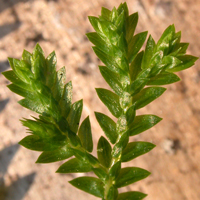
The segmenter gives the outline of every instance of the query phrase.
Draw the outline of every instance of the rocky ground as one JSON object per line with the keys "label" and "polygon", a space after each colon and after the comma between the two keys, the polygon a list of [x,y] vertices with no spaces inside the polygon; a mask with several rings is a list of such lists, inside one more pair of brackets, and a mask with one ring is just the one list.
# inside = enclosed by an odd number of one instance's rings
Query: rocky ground
{"label": "rocky ground", "polygon": [[[99,73],[98,66],[100,62],[92,51],[91,44],[84,34],[93,30],[86,16],[99,14],[102,6],[112,9],[113,6],[117,6],[122,2],[118,0],[92,0],[88,1],[76,0],[0,0],[0,72],[10,69],[6,57],[20,58],[24,48],[31,52],[38,41],[47,55],[55,49],[58,60],[58,68],[66,65],[67,73],[67,80],[72,80],[74,91],[73,101],[83,98],[84,103],[83,118],[90,115],[95,144],[102,133],[95,119],[93,111],[105,112],[110,115],[106,108],[102,105],[95,92],[95,87],[109,88]],[[138,113],[155,114],[165,119],[152,129],[130,139],[154,142],[157,146],[153,151],[130,162],[126,165],[142,167],[152,172],[151,176],[139,182],[121,190],[121,191],[138,190],[148,194],[147,200],[200,200],[200,128],[199,124],[200,120],[200,75],[199,60],[194,67],[178,73],[182,81],[167,87],[168,91],[153,103],[140,110]],[[25,129],[18,120],[23,117],[28,117],[34,114],[16,103],[22,98],[12,93],[5,86],[9,83],[0,73],[0,199],[5,200],[71,200],[82,199],[93,200],[98,198],[83,193],[66,182],[77,176],[73,174],[63,175],[54,173],[62,162],[45,165],[33,164],[40,153],[25,149],[17,144],[26,134]],[[170,24],[174,23],[177,31],[182,30],[182,41],[190,43],[188,53],[199,57],[200,43],[199,37],[200,31],[200,0],[126,0],[131,13],[139,12],[139,20],[137,32],[148,30],[151,35],[157,40],[166,27]]]}

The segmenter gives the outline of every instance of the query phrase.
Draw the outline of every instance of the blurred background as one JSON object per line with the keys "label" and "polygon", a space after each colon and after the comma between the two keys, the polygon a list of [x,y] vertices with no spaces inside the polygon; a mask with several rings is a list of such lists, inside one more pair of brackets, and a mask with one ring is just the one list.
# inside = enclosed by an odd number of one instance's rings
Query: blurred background
{"label": "blurred background", "polygon": [[[78,0],[0,0],[0,72],[10,69],[7,57],[20,58],[24,48],[31,53],[36,43],[40,43],[46,55],[55,50],[57,55],[58,67],[66,66],[67,76],[68,81],[72,80],[74,91],[73,102],[83,98],[84,104],[82,119],[90,115],[93,133],[93,137],[95,144],[103,133],[94,117],[94,111],[103,112],[111,116],[109,112],[100,101],[95,92],[95,87],[109,88],[101,76],[97,66],[101,63],[91,49],[91,44],[84,34],[93,30],[88,20],[87,16],[91,15],[95,16],[99,15],[102,6],[111,9],[120,4],[121,0],[92,0],[88,1]],[[136,166],[149,170],[152,174],[147,178],[128,187],[120,189],[120,191],[138,190],[148,194],[147,200],[200,200],[200,194],[200,94],[200,64],[198,60],[195,66],[177,74],[181,77],[182,81],[169,86],[167,91],[153,103],[138,111],[138,114],[154,114],[164,118],[161,122],[150,130],[130,139],[132,141],[137,140],[153,142],[158,146],[149,153],[127,163],[126,166]],[[6,85],[10,83],[0,74],[0,200],[69,200],[82,199],[93,200],[97,198],[78,190],[70,185],[68,181],[80,175],[78,174],[63,175],[54,173],[63,162],[44,165],[34,163],[40,153],[27,150],[17,144],[26,134],[26,130],[18,120],[23,117],[29,118],[35,114],[17,104],[21,98],[9,91]],[[200,30],[200,0],[127,0],[130,13],[139,12],[139,21],[136,32],[147,31],[157,41],[166,27],[171,24],[175,24],[176,30],[182,32],[182,42],[190,42],[188,53],[198,57],[200,53],[200,42],[199,38]],[[96,156],[96,147],[92,153]]]}

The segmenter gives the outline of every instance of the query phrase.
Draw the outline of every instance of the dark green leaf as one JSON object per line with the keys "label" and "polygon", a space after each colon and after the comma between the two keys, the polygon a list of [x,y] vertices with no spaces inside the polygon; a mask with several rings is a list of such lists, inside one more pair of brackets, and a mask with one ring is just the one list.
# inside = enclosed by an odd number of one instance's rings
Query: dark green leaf
{"label": "dark green leaf", "polygon": [[130,106],[126,112],[126,117],[127,125],[129,126],[134,120],[136,112],[135,109],[135,108],[133,104],[131,107]]}
{"label": "dark green leaf", "polygon": [[183,56],[179,56],[178,59],[182,61],[182,63],[178,65],[171,68],[167,68],[166,71],[171,72],[176,72],[184,70],[192,66],[193,64],[194,66],[194,62],[199,58],[194,56],[189,55],[185,55]]}
{"label": "dark green leaf", "polygon": [[91,171],[91,166],[87,163],[83,162],[83,161],[76,158],[73,158],[69,160],[60,166],[58,170],[55,172],[60,173],[80,173],[87,172]]}
{"label": "dark green leaf", "polygon": [[96,174],[104,183],[107,178],[109,176],[107,174],[103,169],[99,168],[94,168],[92,169],[95,174]]}
{"label": "dark green leaf", "polygon": [[130,66],[130,76],[132,81],[134,81],[139,73],[140,73],[141,69],[141,65],[144,53],[144,51],[141,51],[141,52],[137,54],[137,55],[133,61]]}
{"label": "dark green leaf", "polygon": [[73,153],[72,150],[71,150],[64,146],[65,147],[52,151],[44,151],[38,158],[36,162],[37,163],[48,163],[55,162],[59,161],[64,160],[71,157],[72,155],[73,157]]}
{"label": "dark green leaf", "polygon": [[146,84],[148,82],[149,78],[139,78],[137,79],[131,83],[130,88],[130,92],[132,96],[136,94],[142,90]]}
{"label": "dark green leaf", "polygon": [[97,151],[98,158],[101,164],[102,164],[106,167],[108,168],[110,166],[111,158],[112,158],[111,153],[112,148],[111,147],[108,141],[102,136],[101,136],[98,142]]}
{"label": "dark green leaf", "polygon": [[144,32],[142,32],[134,36],[131,40],[128,46],[128,60],[130,64],[134,59],[137,54],[143,45],[146,39],[147,35],[148,32],[146,31]]}
{"label": "dark green leaf", "polygon": [[123,92],[123,88],[120,82],[120,78],[118,74],[108,69],[107,67],[99,66],[99,67],[101,74],[109,85],[114,91],[114,93],[115,91],[117,95],[121,95]]}
{"label": "dark green leaf", "polygon": [[112,92],[108,90],[100,88],[96,88],[96,91],[98,95],[101,100],[106,106],[113,115],[118,118],[121,114],[122,112],[122,110],[119,103],[119,96]]}
{"label": "dark green leaf", "polygon": [[121,157],[122,162],[126,162],[131,160],[135,158],[148,152],[153,149],[156,145],[153,144],[148,142],[130,142],[132,143],[128,143],[128,144],[124,150],[123,149],[122,155],[122,159]]}
{"label": "dark green leaf", "polygon": [[152,127],[162,120],[163,119],[159,117],[154,115],[138,115],[140,116],[136,116],[133,122],[130,126],[129,133],[130,136],[136,135],[151,128]]}
{"label": "dark green leaf", "polygon": [[163,85],[170,84],[175,82],[180,81],[180,78],[176,75],[172,73],[164,72],[161,73],[154,77],[150,79],[147,83],[147,85]]}
{"label": "dark green leaf", "polygon": [[77,132],[79,125],[81,115],[83,106],[83,100],[78,100],[80,101],[75,102],[71,107],[69,114],[67,118],[68,122],[70,126],[70,128],[74,133],[78,133]]}
{"label": "dark green leaf", "polygon": [[109,176],[114,178],[115,179],[116,179],[120,172],[121,168],[121,162],[119,161],[115,163],[112,167],[109,172]]}
{"label": "dark green leaf", "polygon": [[129,167],[121,169],[120,173],[116,180],[116,187],[121,188],[119,187],[123,187],[138,181],[143,179],[150,175],[150,174],[151,173],[146,170],[136,167]]}
{"label": "dark green leaf", "polygon": [[95,112],[95,115],[98,122],[105,134],[113,145],[116,142],[118,135],[116,131],[116,124],[112,119],[105,115],[101,113]]}
{"label": "dark green leaf", "polygon": [[109,189],[107,194],[106,199],[111,200],[112,200],[116,199],[118,195],[118,191],[116,187],[112,185]]}
{"label": "dark green leaf", "polygon": [[66,137],[64,135],[62,136],[51,138],[40,138],[39,136],[35,135],[31,135],[27,136],[18,143],[28,149],[38,151],[50,151],[55,150],[65,145],[66,139]]}
{"label": "dark green leaf", "polygon": [[138,21],[138,13],[134,13],[130,15],[127,20],[126,27],[126,37],[127,43],[131,43],[130,42],[134,34]]}
{"label": "dark green leaf", "polygon": [[142,90],[142,91],[134,96],[133,95],[132,101],[135,106],[136,109],[139,109],[145,106],[150,103],[161,95],[163,94],[166,89],[167,88],[157,87],[149,87]]}
{"label": "dark green leaf", "polygon": [[92,152],[93,148],[93,143],[92,138],[91,127],[89,117],[89,115],[82,123],[79,129],[78,134],[79,137],[81,141],[82,145],[88,152]]}
{"label": "dark green leaf", "polygon": [[144,69],[145,69],[149,67],[150,61],[153,55],[155,48],[156,45],[154,40],[151,35],[150,35],[148,39],[147,44],[145,50],[145,51],[142,62],[141,68]]}
{"label": "dark green leaf", "polygon": [[103,198],[104,194],[104,185],[102,181],[100,179],[92,177],[81,177],[74,179],[71,181],[68,182],[73,185],[75,187],[88,193],[98,197]]}
{"label": "dark green leaf", "polygon": [[120,193],[118,196],[117,200],[140,200],[146,197],[148,195],[140,192],[132,191],[133,192]]}

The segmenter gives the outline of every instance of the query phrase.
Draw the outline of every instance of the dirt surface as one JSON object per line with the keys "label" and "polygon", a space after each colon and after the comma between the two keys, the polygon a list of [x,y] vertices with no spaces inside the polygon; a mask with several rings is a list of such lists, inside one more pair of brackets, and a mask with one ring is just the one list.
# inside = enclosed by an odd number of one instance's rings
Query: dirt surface
{"label": "dirt surface", "polygon": [[[10,69],[6,57],[20,58],[23,48],[32,51],[38,41],[47,55],[55,49],[58,60],[58,68],[66,65],[67,73],[67,80],[72,80],[74,91],[73,101],[83,98],[84,104],[82,119],[90,115],[95,145],[102,133],[94,116],[94,111],[102,112],[111,115],[99,100],[95,92],[95,87],[109,88],[99,73],[98,66],[100,62],[92,51],[91,44],[84,34],[93,30],[86,16],[99,14],[102,6],[109,8],[120,5],[121,1],[89,0],[91,1],[71,0],[0,0],[0,72]],[[157,146],[153,151],[130,162],[126,165],[141,167],[152,172],[151,176],[131,186],[121,189],[121,191],[138,190],[148,194],[147,200],[200,200],[200,194],[200,104],[200,63],[198,60],[195,66],[182,72],[178,73],[182,81],[167,87],[168,91],[153,103],[138,111],[139,114],[156,114],[164,119],[158,125],[136,137],[131,138],[131,141],[137,140],[154,142]],[[86,200],[93,200],[97,198],[76,189],[66,182],[80,175],[75,174],[63,175],[54,173],[62,162],[45,165],[34,164],[39,154],[25,149],[17,144],[26,134],[25,129],[18,120],[23,117],[29,118],[33,113],[17,104],[20,97],[10,92],[6,86],[9,82],[0,74],[0,200],[7,200]],[[157,40],[167,26],[174,23],[177,31],[182,30],[182,41],[190,43],[188,53],[199,57],[200,43],[199,37],[200,29],[200,0],[126,0],[131,13],[139,11],[139,20],[137,32],[148,30],[151,35]],[[96,147],[93,154],[96,155]]]}

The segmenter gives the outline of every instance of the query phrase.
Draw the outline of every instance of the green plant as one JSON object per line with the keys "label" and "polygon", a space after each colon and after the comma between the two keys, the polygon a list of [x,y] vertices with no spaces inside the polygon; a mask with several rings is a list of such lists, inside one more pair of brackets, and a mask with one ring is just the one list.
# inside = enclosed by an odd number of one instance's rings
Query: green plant
{"label": "green plant", "polygon": [[89,16],[89,19],[96,32],[87,33],[87,36],[94,45],[93,50],[106,66],[99,66],[100,72],[113,91],[100,88],[96,89],[98,96],[117,120],[116,124],[110,117],[95,111],[96,118],[107,138],[100,137],[97,147],[98,159],[92,155],[93,145],[90,121],[88,117],[79,125],[83,104],[82,100],[76,102],[72,104],[72,82],[65,83],[65,68],[56,71],[56,57],[53,51],[46,59],[41,47],[37,44],[32,54],[24,50],[21,60],[8,58],[12,69],[3,73],[6,78],[13,83],[7,86],[12,91],[25,98],[19,101],[19,104],[39,114],[39,118],[27,119],[21,120],[22,124],[28,128],[30,134],[18,143],[29,149],[42,152],[36,163],[50,163],[70,158],[68,161],[61,165],[57,171],[59,173],[94,172],[98,178],[92,177],[80,177],[70,181],[70,184],[82,190],[105,200],[137,200],[142,199],[147,195],[140,192],[135,191],[118,194],[118,188],[123,187],[145,178],[151,173],[138,167],[131,167],[121,168],[121,163],[129,161],[152,150],[155,146],[153,143],[139,141],[137,142],[129,142],[129,137],[136,135],[150,128],[158,123],[162,119],[154,115],[142,115],[136,116],[136,111],[150,103],[161,95],[166,89],[159,86],[173,83],[180,80],[178,76],[173,73],[191,67],[198,58],[190,55],[185,55],[189,43],[180,43],[181,32],[175,32],[174,25],[170,25],[164,32],[157,43],[150,35],[144,51],[140,51],[147,37],[147,31],[134,35],[138,19],[138,14],[136,13],[129,15],[127,4],[123,3],[117,9],[109,10],[103,7],[99,18]]}

